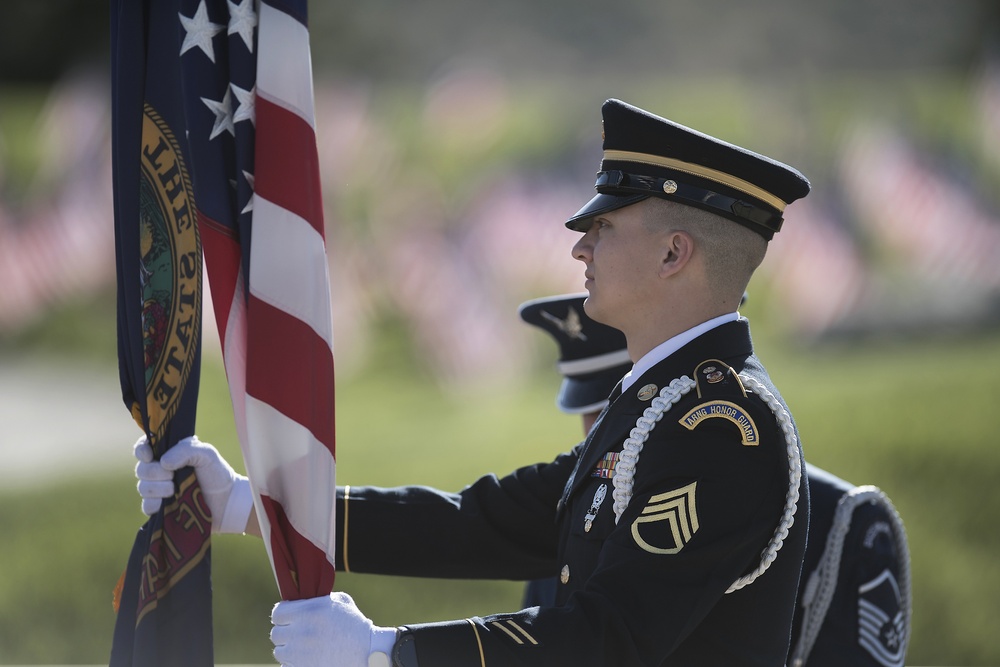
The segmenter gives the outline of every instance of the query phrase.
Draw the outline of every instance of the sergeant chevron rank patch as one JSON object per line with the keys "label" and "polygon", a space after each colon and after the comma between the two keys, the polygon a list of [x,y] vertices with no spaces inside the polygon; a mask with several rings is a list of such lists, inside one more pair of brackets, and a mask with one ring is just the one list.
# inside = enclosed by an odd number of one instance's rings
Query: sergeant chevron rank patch
{"label": "sergeant chevron rank patch", "polygon": [[649,553],[667,555],[679,553],[692,538],[699,528],[696,505],[696,481],[681,488],[651,497],[639,517],[634,520],[631,527],[631,533],[638,546]]}
{"label": "sergeant chevron rank patch", "polygon": [[859,586],[858,593],[858,642],[879,664],[888,667],[903,667],[906,642],[905,641],[904,613],[901,607],[901,596],[898,583],[890,570],[886,569],[874,579]]}

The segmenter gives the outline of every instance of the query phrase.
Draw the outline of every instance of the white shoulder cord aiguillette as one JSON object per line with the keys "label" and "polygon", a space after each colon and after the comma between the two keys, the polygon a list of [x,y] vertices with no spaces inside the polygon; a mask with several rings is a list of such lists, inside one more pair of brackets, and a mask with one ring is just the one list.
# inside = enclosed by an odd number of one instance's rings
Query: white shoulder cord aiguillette
{"label": "white shoulder cord aiguillette", "polygon": [[[760,383],[747,375],[739,375],[746,389],[758,395],[772,411],[784,435],[789,469],[789,484],[782,516],[766,548],[762,553],[759,565],[750,573],[736,580],[726,592],[731,593],[748,585],[765,572],[776,557],[793,523],[798,501],[802,470],[797,437],[789,415],[777,399]],[[616,467],[613,482],[615,488],[613,494],[616,525],[628,505],[632,494],[634,476],[640,453],[651,431],[669,409],[697,385],[695,381],[686,376],[681,376],[663,388],[658,396],[637,420],[636,424],[625,441],[619,462]]]}

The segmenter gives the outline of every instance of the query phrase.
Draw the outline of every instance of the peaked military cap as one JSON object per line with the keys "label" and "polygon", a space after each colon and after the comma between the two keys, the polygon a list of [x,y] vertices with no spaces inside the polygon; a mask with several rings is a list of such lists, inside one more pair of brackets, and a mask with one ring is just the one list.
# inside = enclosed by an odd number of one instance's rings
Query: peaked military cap
{"label": "peaked military cap", "polygon": [[796,169],[777,161],[694,130],[615,99],[609,99],[602,106],[603,126],[603,157],[595,186],[598,194],[566,222],[566,226],[577,231],[587,231],[592,218],[654,196],[701,208],[716,213],[751,229],[770,240],[782,225],[784,208],[791,202],[809,194],[810,182]]}
{"label": "peaked military cap", "polygon": [[632,366],[627,350],[625,335],[617,329],[594,321],[586,315],[583,305],[588,293],[581,293],[542,298],[520,304],[519,313],[522,320],[547,332],[558,343],[560,356],[556,367],[564,377],[556,400],[559,409],[568,413],[586,413],[602,409],[611,391]]}

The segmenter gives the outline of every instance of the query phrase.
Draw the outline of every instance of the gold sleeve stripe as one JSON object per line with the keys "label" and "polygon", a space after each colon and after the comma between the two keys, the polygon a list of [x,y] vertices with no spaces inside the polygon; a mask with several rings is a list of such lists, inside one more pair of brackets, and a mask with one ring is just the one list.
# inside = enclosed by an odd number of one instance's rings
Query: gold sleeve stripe
{"label": "gold sleeve stripe", "polygon": [[344,572],[350,572],[348,560],[348,526],[350,490],[350,486],[345,484],[344,491],[344,498],[343,503],[344,507],[343,522],[342,551],[343,549],[342,558]]}
{"label": "gold sleeve stripe", "polygon": [[[525,641],[521,638],[527,639],[531,644],[538,645],[538,642],[524,629],[512,620],[509,619],[503,622],[493,621],[491,625],[504,632],[519,645],[523,645]],[[510,628],[516,630],[521,636],[516,635]]]}
{"label": "gold sleeve stripe", "polygon": [[629,151],[615,150],[604,150],[604,160],[635,162],[653,165],[671,169],[716,182],[729,187],[743,192],[767,203],[779,211],[784,211],[787,205],[783,200],[761,188],[744,180],[723,172],[700,165],[666,157]]}
{"label": "gold sleeve stripe", "polygon": [[531,643],[538,646],[538,642],[525,630],[515,622],[512,620],[508,620],[507,623],[516,629]]}
{"label": "gold sleeve stripe", "polygon": [[471,626],[473,630],[476,640],[479,652],[480,658],[480,663],[481,667],[486,667],[485,658],[482,644],[481,639],[478,632],[478,629],[474,622],[470,619],[466,619]]}
{"label": "gold sleeve stripe", "polygon": [[491,623],[491,625],[502,631],[512,638],[512,640],[519,644],[523,645],[523,640],[506,627],[500,622],[495,621]]}

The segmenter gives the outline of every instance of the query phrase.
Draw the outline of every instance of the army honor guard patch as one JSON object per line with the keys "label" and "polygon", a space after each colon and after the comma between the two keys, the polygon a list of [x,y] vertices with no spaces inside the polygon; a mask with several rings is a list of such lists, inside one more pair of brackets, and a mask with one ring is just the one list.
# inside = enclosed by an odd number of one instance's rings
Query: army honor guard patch
{"label": "army honor guard patch", "polygon": [[726,419],[738,427],[741,433],[741,441],[744,446],[757,446],[759,442],[759,437],[756,425],[753,420],[742,407],[732,402],[721,400],[710,400],[695,407],[680,419],[679,423],[689,430],[693,430],[703,421],[707,419],[720,418]]}
{"label": "army honor guard patch", "polygon": [[667,555],[679,553],[692,538],[699,528],[696,505],[696,491],[697,481],[676,490],[652,496],[640,515],[632,522],[631,533],[638,546],[649,553]]}

